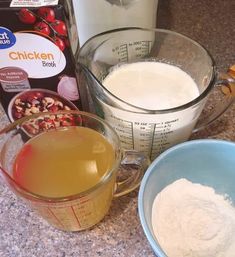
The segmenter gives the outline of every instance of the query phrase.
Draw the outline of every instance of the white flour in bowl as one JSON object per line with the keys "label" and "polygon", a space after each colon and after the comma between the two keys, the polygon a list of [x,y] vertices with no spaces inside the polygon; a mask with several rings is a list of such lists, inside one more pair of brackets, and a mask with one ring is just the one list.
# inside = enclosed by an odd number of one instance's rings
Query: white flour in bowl
{"label": "white flour in bowl", "polygon": [[152,224],[155,235],[161,247],[167,255],[169,257],[231,257],[235,256],[235,209],[229,201],[223,196],[215,193],[214,189],[200,184],[193,183],[185,179],[179,179],[162,190],[156,197],[153,204],[152,213]]}

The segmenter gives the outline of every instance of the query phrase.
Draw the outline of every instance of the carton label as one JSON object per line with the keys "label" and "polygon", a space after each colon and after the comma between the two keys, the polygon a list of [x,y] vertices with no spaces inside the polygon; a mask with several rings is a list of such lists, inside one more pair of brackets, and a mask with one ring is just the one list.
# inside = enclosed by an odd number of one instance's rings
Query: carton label
{"label": "carton label", "polygon": [[16,38],[14,34],[8,29],[3,27],[0,27],[0,49],[6,49],[11,47],[15,44],[16,40]]}
{"label": "carton label", "polygon": [[63,71],[66,65],[66,60],[64,55],[62,51],[60,51],[59,47],[55,45],[52,41],[46,38],[36,34],[26,33],[15,33],[16,43],[12,46],[7,48],[0,51],[0,69],[6,67],[11,66],[15,66],[27,71],[29,78],[45,78],[54,76],[58,74]]}
{"label": "carton label", "polygon": [[15,67],[6,67],[8,68],[1,69],[0,72],[0,80],[2,87],[5,92],[20,92],[24,90],[30,89],[30,85],[28,79],[28,74],[23,70],[19,68]]}
{"label": "carton label", "polygon": [[10,6],[11,7],[39,7],[43,6],[56,5],[58,4],[58,0],[12,0]]}

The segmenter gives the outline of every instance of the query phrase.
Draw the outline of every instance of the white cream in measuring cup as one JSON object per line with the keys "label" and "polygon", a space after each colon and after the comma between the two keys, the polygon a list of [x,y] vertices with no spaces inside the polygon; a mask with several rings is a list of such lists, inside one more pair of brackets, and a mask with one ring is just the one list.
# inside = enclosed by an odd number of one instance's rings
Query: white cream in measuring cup
{"label": "white cream in measuring cup", "polygon": [[199,96],[199,91],[197,86],[192,77],[176,66],[164,63],[156,62],[135,62],[137,63],[125,64],[115,68],[106,76],[102,83],[104,87],[116,97],[133,106],[133,112],[125,111],[125,104],[118,109],[102,103],[105,118],[116,130],[120,136],[123,148],[129,149],[132,148],[148,153],[153,158],[165,149],[176,143],[186,139],[191,133],[196,121],[194,118],[193,110],[189,109],[183,110],[176,113],[172,112],[164,114],[145,114],[135,113],[134,106],[148,110],[162,110],[174,108],[186,104]]}
{"label": "white cream in measuring cup", "polygon": [[[208,125],[222,114],[233,103],[233,98],[230,94],[220,97],[220,101],[214,101],[212,111],[207,115],[203,114],[200,118],[199,125],[196,125],[209,95],[212,90],[221,86],[221,82],[216,80],[216,75],[213,61],[208,52],[196,42],[180,34],[168,30],[131,28],[125,28],[100,34],[88,40],[80,50],[78,57],[78,71],[81,72],[80,81],[86,85],[94,103],[90,110],[104,118],[110,125],[114,127],[120,138],[123,149],[133,149],[148,154],[152,160],[167,148],[184,141],[188,140],[192,132]],[[224,85],[229,82],[224,81]]]}
{"label": "white cream in measuring cup", "polygon": [[161,110],[173,108],[184,104],[191,101],[199,95],[199,91],[197,86],[193,79],[184,71],[177,67],[169,64],[157,62],[138,62],[135,63],[123,65],[115,69],[104,79],[103,84],[112,94],[128,103],[138,107],[150,110]]}

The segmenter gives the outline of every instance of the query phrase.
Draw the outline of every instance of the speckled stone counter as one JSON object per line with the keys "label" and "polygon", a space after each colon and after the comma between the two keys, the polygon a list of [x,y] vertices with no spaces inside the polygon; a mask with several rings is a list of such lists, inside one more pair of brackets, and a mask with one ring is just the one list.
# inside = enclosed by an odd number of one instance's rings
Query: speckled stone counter
{"label": "speckled stone counter", "polygon": [[[107,257],[142,257],[144,256],[153,257],[154,255],[145,237],[139,221],[137,206],[137,200],[138,190],[126,196],[114,200],[109,213],[104,220],[93,228],[83,232],[77,232],[73,233],[63,232],[53,228],[40,218],[12,193],[0,181],[0,257],[84,257],[89,256],[94,257],[98,256]],[[171,29],[184,34],[204,45],[210,52],[216,62],[218,71],[224,71],[235,62],[235,18],[234,14],[235,6],[235,1],[227,0],[159,0],[158,21],[158,27],[163,28]],[[205,130],[192,136],[192,138],[216,138],[235,141],[235,119],[234,114],[235,108],[234,104],[218,121]],[[3,126],[3,120],[0,125]]]}

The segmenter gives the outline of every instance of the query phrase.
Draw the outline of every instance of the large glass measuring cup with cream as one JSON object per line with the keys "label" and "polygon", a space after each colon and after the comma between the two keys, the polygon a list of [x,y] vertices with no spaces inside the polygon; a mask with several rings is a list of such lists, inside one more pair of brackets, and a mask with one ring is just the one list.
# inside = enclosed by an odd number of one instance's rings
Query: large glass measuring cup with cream
{"label": "large glass measuring cup with cream", "polygon": [[[212,59],[206,50],[196,42],[180,34],[165,30],[152,30],[136,28],[127,28],[111,31],[98,35],[87,42],[81,49],[77,57],[81,83],[85,83],[95,106],[94,110],[113,126],[119,135],[123,148],[134,149],[147,153],[152,160],[163,151],[173,145],[188,139],[195,127],[206,102],[207,96],[219,81],[216,82],[215,68]],[[233,101],[233,97],[228,93],[223,99],[221,103],[217,105],[207,118],[202,120],[201,127],[210,123],[223,113]],[[223,81],[228,85],[228,81]]]}

